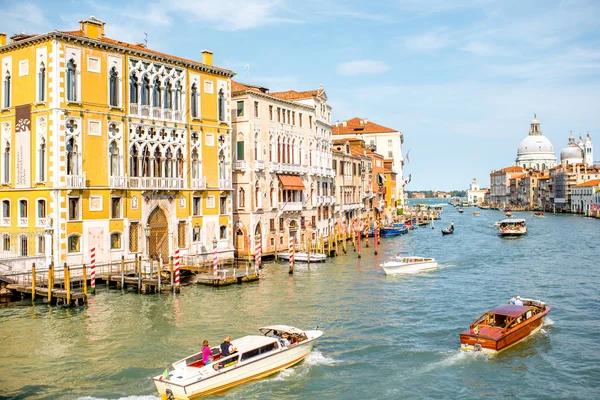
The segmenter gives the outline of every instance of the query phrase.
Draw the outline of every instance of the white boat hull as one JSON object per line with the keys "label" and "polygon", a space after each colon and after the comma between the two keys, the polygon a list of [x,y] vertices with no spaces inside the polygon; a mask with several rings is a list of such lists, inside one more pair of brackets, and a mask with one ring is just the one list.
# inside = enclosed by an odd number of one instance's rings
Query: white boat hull
{"label": "white boat hull", "polygon": [[381,265],[387,275],[398,274],[413,274],[425,271],[434,270],[438,268],[438,264],[437,261],[424,262],[406,263],[401,262],[397,261],[389,261]]}
{"label": "white boat hull", "polygon": [[519,236],[524,235],[528,232],[527,231],[526,227],[522,228],[516,229],[504,229],[500,228],[499,230],[501,236]]}
{"label": "white boat hull", "polygon": [[[308,252],[295,252],[294,255],[294,261],[301,262],[309,262]],[[310,253],[310,262],[325,262],[327,258],[325,254],[315,253]],[[285,260],[290,260],[290,252],[278,252],[278,258]]]}
{"label": "white boat hull", "polygon": [[[216,393],[225,390],[252,380],[260,379],[290,367],[298,363],[308,356],[312,350],[317,339],[322,335],[322,331],[305,331],[310,339],[304,342],[267,353],[264,357],[256,357],[246,361],[242,361],[232,366],[216,371],[210,365],[200,368],[184,366],[174,370],[168,380],[163,380],[158,377],[154,378],[155,385],[159,394],[162,398],[191,399]],[[181,383],[169,382],[179,375],[186,377]]]}

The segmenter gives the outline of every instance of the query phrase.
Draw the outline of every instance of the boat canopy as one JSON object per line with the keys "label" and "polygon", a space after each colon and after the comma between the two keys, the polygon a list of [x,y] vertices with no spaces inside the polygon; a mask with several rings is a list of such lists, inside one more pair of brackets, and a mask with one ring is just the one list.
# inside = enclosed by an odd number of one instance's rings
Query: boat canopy
{"label": "boat canopy", "polygon": [[507,305],[502,305],[488,312],[491,314],[504,315],[504,316],[517,317],[531,310],[529,307],[509,304],[505,304]]}
{"label": "boat canopy", "polygon": [[260,327],[259,330],[260,331],[264,334],[266,334],[270,332],[275,330],[281,333],[296,334],[302,334],[305,332],[295,327],[284,325],[274,325],[270,326]]}
{"label": "boat canopy", "polygon": [[512,224],[521,223],[525,223],[526,221],[525,219],[513,218],[509,219],[505,219],[499,222],[502,224]]}
{"label": "boat canopy", "polygon": [[238,339],[232,340],[231,343],[239,352],[243,352],[268,345],[277,342],[277,339],[272,337],[257,335],[250,335]]}

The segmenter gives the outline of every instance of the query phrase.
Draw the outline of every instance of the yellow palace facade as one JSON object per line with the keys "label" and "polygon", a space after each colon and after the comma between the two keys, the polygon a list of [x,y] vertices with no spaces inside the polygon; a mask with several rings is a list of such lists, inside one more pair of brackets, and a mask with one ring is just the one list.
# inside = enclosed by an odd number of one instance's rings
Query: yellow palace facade
{"label": "yellow palace facade", "polygon": [[55,265],[89,263],[90,248],[95,248],[97,263],[133,258],[136,254],[166,259],[178,247],[182,254],[209,254],[216,243],[220,258],[233,258],[232,240],[231,167],[231,71],[213,66],[211,52],[203,51],[201,63],[150,50],[143,44],[131,44],[104,37],[104,22],[91,17],[80,22],[80,30],[33,35],[15,35],[9,39],[0,33],[1,89],[0,126],[1,153],[0,174],[0,264],[14,268],[29,267],[31,262],[47,266],[52,260]]}

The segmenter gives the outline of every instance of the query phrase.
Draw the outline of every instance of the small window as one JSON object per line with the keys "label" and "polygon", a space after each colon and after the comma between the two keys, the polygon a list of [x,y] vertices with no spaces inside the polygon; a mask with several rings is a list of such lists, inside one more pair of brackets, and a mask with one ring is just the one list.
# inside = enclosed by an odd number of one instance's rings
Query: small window
{"label": "small window", "polygon": [[20,253],[19,251],[20,256],[27,256],[29,255],[28,246],[28,238],[26,235],[22,235],[19,237],[19,241]]}
{"label": "small window", "polygon": [[78,220],[79,218],[80,213],[79,208],[79,198],[69,198],[68,202],[69,206],[68,213],[69,220]]}
{"label": "small window", "polygon": [[2,200],[2,217],[5,218],[10,218],[10,201],[8,200]]}
{"label": "small window", "polygon": [[192,200],[192,213],[194,216],[198,216],[200,215],[201,205],[201,197],[193,197]]}
{"label": "small window", "polygon": [[46,218],[46,202],[44,199],[40,199],[38,200],[37,201],[37,217],[40,218]]}
{"label": "small window", "polygon": [[277,122],[281,122],[281,108],[278,107],[277,110]]}
{"label": "small window", "polygon": [[134,253],[138,252],[138,247],[139,227],[139,223],[137,222],[133,222],[130,224],[129,233],[129,252]]}
{"label": "small window", "polygon": [[227,213],[227,207],[226,209],[227,201],[227,197],[223,196],[221,197],[220,198],[220,204],[219,213],[223,215]]}
{"label": "small window", "polygon": [[284,230],[284,218],[280,218],[279,221],[279,230],[282,231]]}
{"label": "small window", "polygon": [[223,225],[224,226],[220,226],[220,239],[227,239],[227,227]]}
{"label": "small window", "polygon": [[117,250],[121,249],[121,233],[117,232],[113,232],[115,233],[111,233],[111,250]]}
{"label": "small window", "polygon": [[299,123],[299,127],[303,127],[302,113],[299,113],[298,116]]}
{"label": "small window", "polygon": [[111,218],[116,219],[122,218],[121,217],[121,197],[112,197],[111,200]]}
{"label": "small window", "polygon": [[78,235],[70,235],[68,239],[68,252],[71,253],[75,253],[80,252],[80,236]]}
{"label": "small window", "polygon": [[273,106],[271,105],[269,105],[269,120],[273,121]]}
{"label": "small window", "polygon": [[237,117],[243,117],[244,115],[244,101],[237,101],[237,105],[236,114]]}
{"label": "small window", "polygon": [[259,116],[259,103],[258,101],[254,101],[254,117],[258,118]]}
{"label": "small window", "polygon": [[269,222],[270,231],[274,232],[275,230],[275,219],[270,219]]}
{"label": "small window", "polygon": [[313,127],[312,116],[309,115],[309,128],[312,129]]}
{"label": "small window", "polygon": [[26,218],[28,217],[28,213],[27,200],[19,200],[19,217],[22,218]]}
{"label": "small window", "polygon": [[8,252],[11,250],[11,239],[10,235],[6,234],[3,235],[2,245],[3,247],[2,246],[3,251]]}
{"label": "small window", "polygon": [[45,239],[43,235],[39,235],[36,237],[37,247],[37,254],[45,254]]}

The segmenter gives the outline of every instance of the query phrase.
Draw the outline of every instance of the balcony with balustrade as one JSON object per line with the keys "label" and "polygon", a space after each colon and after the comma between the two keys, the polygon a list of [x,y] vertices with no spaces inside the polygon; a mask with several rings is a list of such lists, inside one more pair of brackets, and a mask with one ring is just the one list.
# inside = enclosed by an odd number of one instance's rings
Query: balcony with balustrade
{"label": "balcony with balustrade", "polygon": [[36,219],[36,227],[47,227],[49,220],[49,218],[43,217],[39,217],[37,218]]}
{"label": "balcony with balustrade", "polygon": [[283,212],[295,212],[302,211],[303,205],[304,204],[300,201],[301,202],[289,202],[279,203],[279,210]]}
{"label": "balcony with balustrade", "polygon": [[255,160],[254,163],[254,169],[257,171],[263,171],[265,168],[265,161],[263,160]]}
{"label": "balcony with balustrade", "polygon": [[130,177],[129,182],[131,189],[143,189],[166,190],[176,190],[183,189],[183,178],[163,177]]}
{"label": "balcony with balustrade", "polygon": [[69,189],[81,189],[86,187],[86,176],[84,172],[82,175],[66,175],[65,178],[65,187]]}
{"label": "balcony with balustrade", "polygon": [[291,174],[306,174],[308,170],[308,166],[294,164],[282,163],[272,163],[271,166],[274,172],[278,173]]}
{"label": "balcony with balustrade", "polygon": [[109,176],[109,187],[112,188],[119,188],[119,189],[123,188],[127,188],[127,184],[128,184],[126,176]]}
{"label": "balcony with balustrade", "polygon": [[206,189],[206,177],[201,177],[203,178],[192,178],[192,182],[191,187],[192,190],[202,190]]}
{"label": "balcony with balustrade", "polygon": [[154,107],[150,105],[143,105],[136,103],[130,103],[129,108],[129,115],[133,117],[137,117],[144,118],[169,121],[178,122],[184,122],[185,118],[185,114],[183,110],[175,110],[168,108]]}
{"label": "balcony with balustrade", "polygon": [[238,161],[234,161],[233,166],[234,171],[242,171],[246,170],[247,166],[247,165],[246,161],[242,160],[236,160]]}
{"label": "balcony with balustrade", "polygon": [[229,179],[219,179],[219,189],[224,190],[232,190],[232,181]]}

